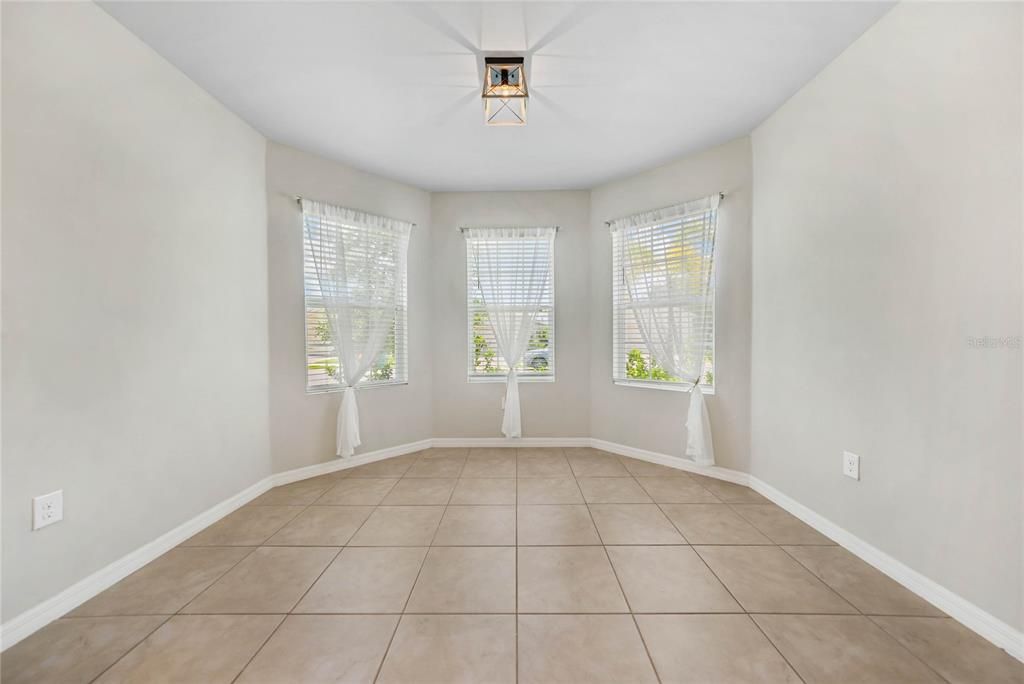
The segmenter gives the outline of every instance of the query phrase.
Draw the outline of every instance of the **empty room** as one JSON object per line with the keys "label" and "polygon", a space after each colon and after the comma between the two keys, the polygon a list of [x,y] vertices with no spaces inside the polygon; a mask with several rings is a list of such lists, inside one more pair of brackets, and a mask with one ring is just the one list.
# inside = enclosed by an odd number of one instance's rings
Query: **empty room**
{"label": "empty room", "polygon": [[1024,684],[1024,2],[455,2],[2,0],[0,353],[0,680],[4,684],[632,683]]}

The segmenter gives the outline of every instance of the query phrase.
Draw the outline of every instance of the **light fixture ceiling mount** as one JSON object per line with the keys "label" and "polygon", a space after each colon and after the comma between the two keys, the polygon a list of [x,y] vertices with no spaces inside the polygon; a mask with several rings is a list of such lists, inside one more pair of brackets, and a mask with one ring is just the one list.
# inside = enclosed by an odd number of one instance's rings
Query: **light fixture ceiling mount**
{"label": "light fixture ceiling mount", "polygon": [[483,90],[482,95],[484,101],[485,125],[525,125],[528,95],[523,57],[486,57],[485,61]]}

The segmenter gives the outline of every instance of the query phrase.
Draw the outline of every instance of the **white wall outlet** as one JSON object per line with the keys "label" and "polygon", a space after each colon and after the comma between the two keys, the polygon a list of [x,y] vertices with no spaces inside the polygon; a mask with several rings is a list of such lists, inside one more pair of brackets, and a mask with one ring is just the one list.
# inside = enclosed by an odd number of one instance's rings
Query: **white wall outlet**
{"label": "white wall outlet", "polygon": [[842,470],[845,476],[858,480],[860,479],[860,457],[852,452],[844,451],[843,453]]}
{"label": "white wall outlet", "polygon": [[33,530],[37,530],[62,520],[63,518],[63,490],[58,490],[51,493],[39,496],[33,498]]}

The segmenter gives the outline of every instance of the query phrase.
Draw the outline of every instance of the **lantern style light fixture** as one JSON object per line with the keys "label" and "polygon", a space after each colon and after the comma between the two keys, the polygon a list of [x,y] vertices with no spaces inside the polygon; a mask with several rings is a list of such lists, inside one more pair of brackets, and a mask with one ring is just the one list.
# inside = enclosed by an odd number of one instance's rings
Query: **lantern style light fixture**
{"label": "lantern style light fixture", "polygon": [[525,125],[528,94],[523,57],[485,57],[483,94],[485,117],[485,125]]}

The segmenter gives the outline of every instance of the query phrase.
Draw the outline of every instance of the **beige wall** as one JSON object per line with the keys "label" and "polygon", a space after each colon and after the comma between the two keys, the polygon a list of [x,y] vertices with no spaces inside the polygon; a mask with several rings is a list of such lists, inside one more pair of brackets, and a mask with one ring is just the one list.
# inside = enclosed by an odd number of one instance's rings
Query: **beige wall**
{"label": "beige wall", "polygon": [[269,311],[271,439],[274,471],[278,472],[334,459],[336,418],[341,393],[306,393],[301,210],[294,198],[298,195],[416,223],[410,239],[408,266],[408,320],[409,384],[358,390],[362,444],[357,454],[431,437],[431,397],[432,362],[430,357],[431,259],[430,197],[429,193],[278,144],[267,144],[267,243],[269,250]]}
{"label": "beige wall", "polygon": [[[793,498],[1017,628],[1022,628],[1022,364],[1020,347],[972,348],[969,337],[1022,335],[1021,4],[909,3],[897,6],[754,132],[753,405],[751,472]],[[861,482],[842,477],[840,459],[844,448],[862,457]]]}
{"label": "beige wall", "polygon": [[[261,479],[270,472],[268,440],[266,216],[263,139],[92,3],[3,3],[2,63],[3,379],[3,618],[11,618]],[[31,497],[64,489],[65,521],[31,532]]]}
{"label": "beige wall", "polygon": [[750,368],[751,245],[750,212],[752,194],[750,140],[743,138],[643,173],[600,186],[592,191],[590,208],[591,412],[591,437],[667,454],[683,456],[688,393],[652,388],[614,385],[611,378],[612,338],[611,277],[611,238],[605,221],[630,214],[716,193],[727,193],[720,206],[716,256],[716,302],[715,395],[706,397],[711,420],[717,465],[746,471],[750,439],[749,396]]}
{"label": "beige wall", "polygon": [[437,193],[432,196],[432,218],[433,234],[431,255],[433,336],[432,363],[434,368],[433,431],[436,437],[501,437],[502,403],[505,383],[468,383],[467,374],[468,363],[465,244],[459,226],[559,225],[555,246],[555,382],[521,382],[520,389],[524,437],[588,437],[589,428],[589,368],[590,362],[588,293],[589,191],[557,191],[547,192]]}

